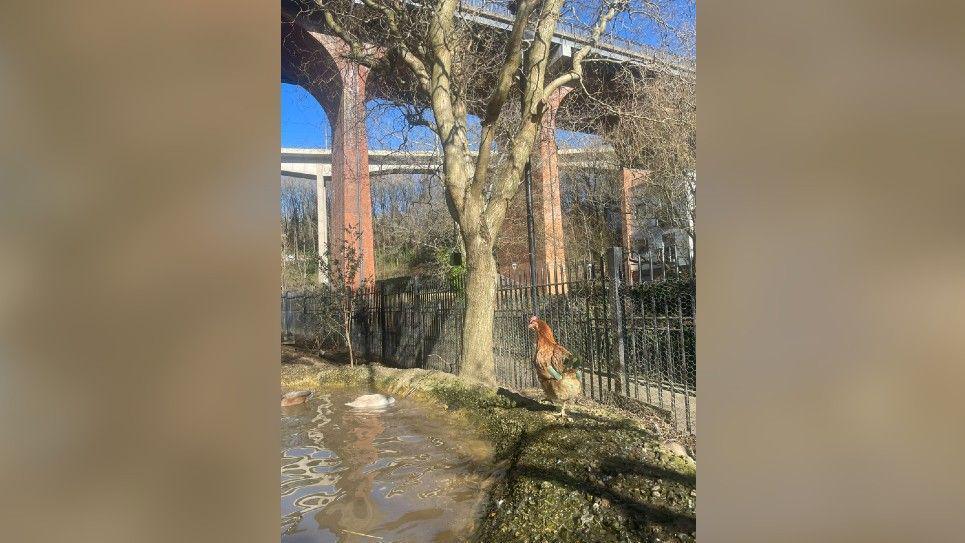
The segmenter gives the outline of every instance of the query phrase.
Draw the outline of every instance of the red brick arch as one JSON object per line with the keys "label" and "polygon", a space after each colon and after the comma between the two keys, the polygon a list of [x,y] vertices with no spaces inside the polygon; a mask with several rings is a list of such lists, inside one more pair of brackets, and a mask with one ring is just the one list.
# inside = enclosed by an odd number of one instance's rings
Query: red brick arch
{"label": "red brick arch", "polygon": [[326,185],[328,217],[328,247],[336,251],[345,241],[354,246],[361,259],[359,280],[375,281],[374,243],[367,132],[365,123],[367,98],[366,85],[370,69],[346,59],[347,46],[338,38],[292,25],[283,28],[283,77],[302,86],[317,99],[327,116],[332,130],[331,139],[332,156],[331,179]]}

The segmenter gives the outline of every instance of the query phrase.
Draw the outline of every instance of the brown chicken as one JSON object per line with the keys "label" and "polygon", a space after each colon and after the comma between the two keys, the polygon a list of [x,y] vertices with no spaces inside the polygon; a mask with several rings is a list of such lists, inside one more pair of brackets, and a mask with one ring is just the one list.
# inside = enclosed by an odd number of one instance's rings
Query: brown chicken
{"label": "brown chicken", "polygon": [[533,315],[529,322],[528,328],[534,331],[536,335],[536,347],[533,362],[540,383],[548,399],[552,401],[562,401],[560,417],[566,419],[565,409],[566,402],[581,394],[581,383],[575,370],[566,367],[566,362],[571,361],[574,355],[557,343],[551,329],[547,323]]}

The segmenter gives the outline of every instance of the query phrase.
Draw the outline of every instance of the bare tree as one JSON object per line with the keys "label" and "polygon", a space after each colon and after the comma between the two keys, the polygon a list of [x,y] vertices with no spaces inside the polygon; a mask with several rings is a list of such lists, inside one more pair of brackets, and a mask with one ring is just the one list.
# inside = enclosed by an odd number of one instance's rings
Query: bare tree
{"label": "bare tree", "polygon": [[354,353],[353,336],[355,315],[362,302],[362,296],[368,285],[364,280],[357,281],[360,270],[361,258],[356,249],[357,240],[348,239],[343,241],[339,247],[329,247],[322,259],[322,271],[326,280],[319,287],[319,297],[322,302],[317,309],[319,320],[319,337],[336,337],[348,351],[350,365],[354,367]]}
{"label": "bare tree", "polygon": [[619,221],[620,199],[615,172],[610,169],[579,168],[566,171],[561,174],[561,202],[564,213],[563,225],[565,234],[567,256],[575,260],[588,261],[600,258],[607,249],[619,243],[618,230],[621,226]]}
{"label": "bare tree", "polygon": [[444,188],[438,175],[392,175],[382,176],[372,183],[372,195],[374,219],[374,233],[376,252],[379,259],[379,275],[383,277],[395,275],[440,275],[447,271],[449,254],[458,249],[458,234],[442,195]]}
{"label": "bare tree", "polygon": [[[321,21],[329,32],[341,38],[348,47],[348,57],[359,64],[393,73],[398,101],[405,109],[407,123],[428,127],[436,136],[442,152],[442,173],[447,207],[459,230],[465,252],[467,302],[461,344],[461,375],[489,382],[494,381],[493,329],[497,269],[493,251],[510,202],[517,191],[549,103],[563,86],[581,88],[585,65],[613,20],[641,18],[663,22],[664,0],[515,0],[506,4],[514,16],[508,32],[479,26],[460,14],[461,0],[430,0],[426,2],[407,2],[400,0],[307,0],[301,3],[299,15]],[[586,27],[586,44],[567,57],[553,55],[552,41],[561,16]],[[479,117],[478,132],[472,133],[471,112]]]}
{"label": "bare tree", "polygon": [[[624,73],[617,84],[624,86],[627,98],[615,123],[604,132],[604,137],[611,147],[618,166],[646,171],[645,180],[635,192],[633,205],[639,209],[638,217],[645,220],[656,219],[661,226],[686,232],[692,243],[696,241],[694,227],[696,207],[696,79],[691,76],[682,77],[654,70],[642,79]],[[694,29],[688,27],[678,33],[681,42],[691,48],[695,40]]]}
{"label": "bare tree", "polygon": [[316,201],[313,188],[306,181],[283,177],[281,183],[280,207],[281,211],[281,264],[282,280],[282,291],[303,290],[315,284],[314,273],[318,266]]}

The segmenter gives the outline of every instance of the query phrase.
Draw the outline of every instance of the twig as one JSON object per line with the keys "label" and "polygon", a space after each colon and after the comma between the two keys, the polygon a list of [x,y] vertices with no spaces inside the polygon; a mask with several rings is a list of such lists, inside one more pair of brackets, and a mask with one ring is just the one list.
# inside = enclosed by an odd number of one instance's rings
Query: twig
{"label": "twig", "polygon": [[383,540],[383,538],[379,536],[375,536],[367,534],[352,531],[350,530],[344,529],[341,531],[348,533],[361,536],[379,540]]}

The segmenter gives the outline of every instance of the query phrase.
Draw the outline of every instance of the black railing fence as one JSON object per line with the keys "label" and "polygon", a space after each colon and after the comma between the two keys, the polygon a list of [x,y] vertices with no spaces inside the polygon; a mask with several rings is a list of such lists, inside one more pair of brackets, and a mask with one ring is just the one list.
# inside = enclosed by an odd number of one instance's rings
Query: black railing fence
{"label": "black railing fence", "polygon": [[[518,277],[500,277],[496,298],[494,339],[496,376],[501,385],[517,388],[538,387],[531,362],[534,352],[534,338],[526,325],[530,316],[536,314],[551,326],[558,342],[576,355],[585,394],[601,402],[619,404],[627,397],[665,410],[680,429],[695,434],[696,388],[695,283],[692,264],[677,259],[656,261],[643,255],[626,255],[615,247],[605,260],[540,270],[533,285],[526,272]],[[458,370],[465,295],[460,282],[416,277],[380,281],[362,292],[355,316],[353,345],[360,358],[375,358],[389,365],[406,368],[415,367],[453,372]],[[283,339],[321,348],[335,341],[319,317],[324,304],[331,303],[319,292],[286,293],[281,297]]]}

